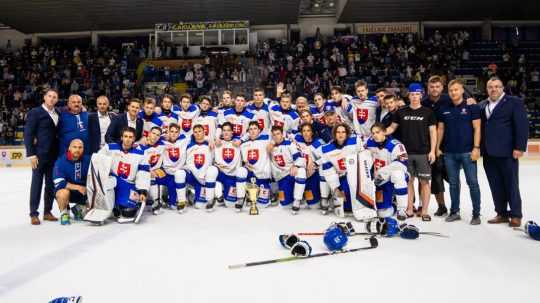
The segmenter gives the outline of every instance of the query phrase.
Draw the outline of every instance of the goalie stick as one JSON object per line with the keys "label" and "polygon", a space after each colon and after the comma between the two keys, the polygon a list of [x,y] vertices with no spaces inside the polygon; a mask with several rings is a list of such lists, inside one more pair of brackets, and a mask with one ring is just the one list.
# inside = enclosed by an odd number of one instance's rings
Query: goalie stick
{"label": "goalie stick", "polygon": [[334,255],[355,252],[363,250],[373,249],[378,247],[378,240],[374,237],[369,238],[370,246],[368,247],[361,247],[350,249],[344,249],[336,251],[324,252],[310,255],[306,257],[299,257],[293,256],[282,258],[253,262],[246,263],[233,265],[228,266],[229,269],[235,269],[263,265],[267,264],[288,262],[293,261],[314,258]]}
{"label": "goalie stick", "polygon": [[141,218],[144,211],[146,205],[146,201],[142,201],[140,205],[138,210],[135,216],[131,218],[129,218],[121,217],[117,219],[117,223],[123,224],[126,223],[133,223],[138,224]]}

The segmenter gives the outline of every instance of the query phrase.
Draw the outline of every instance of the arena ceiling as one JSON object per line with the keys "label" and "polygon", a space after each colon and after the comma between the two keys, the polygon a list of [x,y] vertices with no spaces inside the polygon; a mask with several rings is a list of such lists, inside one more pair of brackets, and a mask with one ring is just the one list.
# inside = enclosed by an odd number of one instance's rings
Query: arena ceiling
{"label": "arena ceiling", "polygon": [[540,7],[537,0],[324,0],[163,0],[157,1],[145,0],[0,0],[0,22],[25,33],[71,32],[77,31],[139,29],[152,28],[155,23],[190,21],[249,20],[253,25],[270,24],[294,24],[298,22],[298,16],[306,13],[299,8],[313,8],[315,12],[328,4],[330,9],[337,8],[337,19],[342,23],[406,21],[451,21],[492,19],[493,20],[540,20]]}
{"label": "arena ceiling", "polygon": [[153,28],[154,24],[169,22],[241,20],[248,20],[253,24],[293,24],[297,22],[300,0],[162,0],[156,1],[146,0],[21,0],[0,0],[0,22],[25,33],[69,32],[95,30],[116,30]]}
{"label": "arena ceiling", "polygon": [[345,23],[366,22],[439,21],[455,21],[482,20],[486,19],[497,20],[540,20],[540,5],[538,0],[347,0],[339,17],[339,22]]}

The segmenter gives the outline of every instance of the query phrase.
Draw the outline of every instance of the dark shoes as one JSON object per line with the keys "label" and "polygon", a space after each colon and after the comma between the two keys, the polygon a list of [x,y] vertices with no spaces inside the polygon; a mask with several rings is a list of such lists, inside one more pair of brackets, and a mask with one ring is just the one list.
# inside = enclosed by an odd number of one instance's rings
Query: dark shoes
{"label": "dark shoes", "polygon": [[509,219],[510,218],[498,215],[492,219],[491,219],[487,221],[489,224],[494,224],[509,223]]}
{"label": "dark shoes", "polygon": [[448,208],[447,210],[446,206],[442,205],[443,206],[439,206],[437,211],[434,214],[435,216],[440,217],[445,216],[448,212]]}
{"label": "dark shoes", "polygon": [[511,218],[509,224],[510,227],[520,227],[521,225],[521,218]]}
{"label": "dark shoes", "polygon": [[41,223],[38,216],[31,216],[31,225],[40,225]]}
{"label": "dark shoes", "polygon": [[54,221],[52,222],[59,221],[57,220],[59,219],[54,216],[49,212],[50,213],[45,213],[43,216],[43,220],[46,221]]}
{"label": "dark shoes", "polygon": [[481,220],[479,216],[473,216],[470,222],[470,225],[479,225],[481,224]]}

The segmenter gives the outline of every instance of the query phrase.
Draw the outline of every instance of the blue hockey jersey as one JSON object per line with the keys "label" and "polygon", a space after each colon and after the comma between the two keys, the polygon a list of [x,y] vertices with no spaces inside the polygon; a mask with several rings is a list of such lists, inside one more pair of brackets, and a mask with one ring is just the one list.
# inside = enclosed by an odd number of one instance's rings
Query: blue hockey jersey
{"label": "blue hockey jersey", "polygon": [[59,157],[55,163],[53,174],[53,180],[56,191],[62,189],[66,187],[67,183],[75,184],[84,186],[86,185],[87,175],[90,163],[90,156],[84,155],[77,161],[72,160],[68,153],[64,153],[63,155]]}

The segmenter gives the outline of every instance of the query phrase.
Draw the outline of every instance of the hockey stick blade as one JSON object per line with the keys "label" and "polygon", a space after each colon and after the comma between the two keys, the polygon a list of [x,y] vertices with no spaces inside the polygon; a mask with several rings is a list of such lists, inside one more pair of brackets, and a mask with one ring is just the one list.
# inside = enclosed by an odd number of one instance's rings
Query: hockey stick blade
{"label": "hockey stick blade", "polygon": [[373,249],[378,247],[378,240],[374,237],[369,237],[370,247],[361,247],[350,249],[345,249],[337,251],[331,252],[326,252],[314,254],[306,257],[298,257],[294,256],[269,260],[254,262],[245,263],[241,264],[231,265],[228,266],[229,269],[235,269],[262,265],[276,263],[280,263],[292,261],[308,259],[339,254],[350,253],[359,251],[364,250]]}

